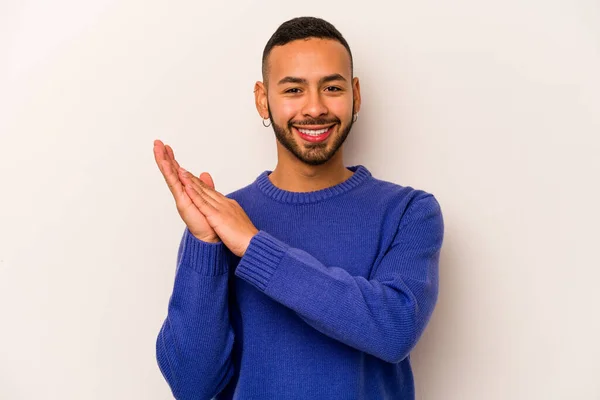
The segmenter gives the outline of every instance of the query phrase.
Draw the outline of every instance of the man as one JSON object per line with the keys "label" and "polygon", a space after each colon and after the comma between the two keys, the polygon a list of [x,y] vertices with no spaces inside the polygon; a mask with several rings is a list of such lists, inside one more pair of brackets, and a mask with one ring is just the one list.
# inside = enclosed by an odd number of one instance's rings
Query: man
{"label": "man", "polygon": [[179,399],[363,399],[413,399],[415,395],[409,355],[430,319],[438,294],[438,264],[443,235],[443,221],[438,201],[427,192],[376,179],[364,165],[344,167],[342,147],[361,106],[359,79],[353,76],[352,52],[343,37],[331,24],[321,19],[304,17],[282,23],[266,45],[263,55],[263,81],[255,84],[256,106],[265,126],[272,125],[277,141],[277,168],[261,173],[253,183],[226,196],[216,191],[211,176],[205,172],[198,178],[179,167],[171,148],[155,140],[154,155],[176,202],[178,212],[187,225],[178,252],[174,288],[156,346],[158,364],[175,397]]}

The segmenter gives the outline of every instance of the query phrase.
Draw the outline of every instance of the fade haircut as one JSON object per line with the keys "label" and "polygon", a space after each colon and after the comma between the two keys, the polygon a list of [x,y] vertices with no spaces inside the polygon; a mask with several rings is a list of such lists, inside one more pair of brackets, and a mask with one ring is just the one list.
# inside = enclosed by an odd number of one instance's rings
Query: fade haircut
{"label": "fade haircut", "polygon": [[298,17],[287,21],[280,25],[267,43],[264,49],[262,59],[262,70],[263,80],[266,85],[266,78],[268,74],[268,57],[274,46],[282,46],[290,42],[301,39],[316,38],[336,40],[340,43],[347,49],[350,59],[351,78],[353,75],[353,59],[350,47],[340,32],[330,23],[320,18],[312,17]]}

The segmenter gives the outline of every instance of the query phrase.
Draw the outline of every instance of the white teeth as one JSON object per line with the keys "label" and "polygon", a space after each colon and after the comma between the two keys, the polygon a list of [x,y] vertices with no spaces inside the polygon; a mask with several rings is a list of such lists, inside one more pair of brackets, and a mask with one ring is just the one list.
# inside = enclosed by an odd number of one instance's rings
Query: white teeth
{"label": "white teeth", "polygon": [[321,135],[322,134],[328,131],[329,128],[325,128],[325,129],[318,130],[314,130],[298,129],[298,131],[304,134],[315,136]]}

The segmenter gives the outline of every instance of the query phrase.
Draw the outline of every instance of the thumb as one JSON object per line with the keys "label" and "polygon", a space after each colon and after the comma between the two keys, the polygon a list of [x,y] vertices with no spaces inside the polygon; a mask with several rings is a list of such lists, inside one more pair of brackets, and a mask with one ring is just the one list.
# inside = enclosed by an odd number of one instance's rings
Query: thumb
{"label": "thumb", "polygon": [[199,179],[213,189],[215,189],[214,183],[212,178],[210,174],[206,172],[204,172],[200,174]]}

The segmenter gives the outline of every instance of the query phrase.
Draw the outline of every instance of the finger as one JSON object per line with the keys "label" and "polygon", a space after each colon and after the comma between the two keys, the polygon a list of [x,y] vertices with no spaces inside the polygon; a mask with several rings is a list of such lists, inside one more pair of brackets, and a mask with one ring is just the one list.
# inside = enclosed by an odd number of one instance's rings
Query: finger
{"label": "finger", "polygon": [[164,144],[159,140],[154,141],[154,154],[156,162],[171,192],[176,200],[183,198],[186,194],[183,188],[183,186],[173,165],[169,159]]}
{"label": "finger", "polygon": [[[210,174],[206,172],[202,172],[204,173],[200,174],[199,179],[209,187],[212,189],[216,189],[215,188],[214,182]],[[179,163],[176,161],[172,147],[168,145],[164,145],[168,156],[171,161],[174,165],[174,167],[178,170],[181,168]]]}
{"label": "finger", "polygon": [[[209,187],[213,190],[215,188],[213,179],[212,178],[209,173],[205,172],[204,171],[201,175],[200,173],[199,179]],[[166,152],[168,157],[174,165],[174,167],[178,170],[181,168],[179,163],[176,161],[172,147],[168,145],[165,145]]]}
{"label": "finger", "polygon": [[[193,182],[197,184],[203,188],[211,197],[220,203],[227,198],[219,192],[214,188],[214,182],[210,174],[204,171],[200,176],[200,178],[196,178],[184,169],[182,170],[189,173],[189,178],[193,180]],[[183,174],[183,178],[186,179],[186,174]]]}
{"label": "finger", "polygon": [[214,190],[215,188],[214,182],[210,174],[206,172],[204,172],[200,174],[199,179],[212,189]]}
{"label": "finger", "polygon": [[165,145],[165,148],[168,156],[171,161],[174,165],[174,166],[177,171],[180,167],[179,163],[177,162],[175,158],[173,149],[169,145]]}
{"label": "finger", "polygon": [[166,180],[166,176],[169,172],[169,170],[165,168],[165,163],[170,163],[165,148],[164,144],[160,141],[156,139],[154,146],[154,150],[153,148],[155,160],[161,172]]}
{"label": "finger", "polygon": [[155,140],[154,143],[153,152],[155,160],[155,161],[161,172],[162,174],[163,172],[162,165],[161,161],[165,159],[164,152],[164,144],[159,140]]}
{"label": "finger", "polygon": [[194,187],[198,193],[205,195],[209,197],[208,201],[211,201],[211,204],[216,208],[221,201],[220,197],[220,193],[217,192],[201,180],[182,168],[181,167],[179,171],[181,182],[185,185],[192,185],[193,189]]}
{"label": "finger", "polygon": [[201,186],[190,183],[185,185],[185,190],[188,195],[196,206],[204,215],[209,216],[217,210],[214,201],[211,197],[207,195],[205,190]]}
{"label": "finger", "polygon": [[[173,168],[179,179],[182,184],[182,188],[184,184],[179,176],[179,170],[181,169],[180,164],[176,161],[172,147],[168,145],[165,145],[165,151],[168,159],[171,163]],[[182,193],[187,198],[185,190],[182,189]]]}

